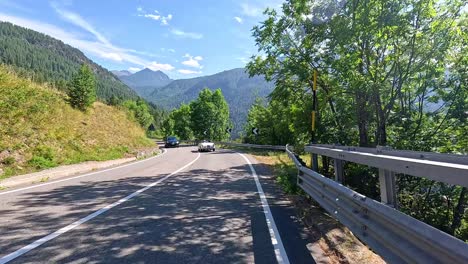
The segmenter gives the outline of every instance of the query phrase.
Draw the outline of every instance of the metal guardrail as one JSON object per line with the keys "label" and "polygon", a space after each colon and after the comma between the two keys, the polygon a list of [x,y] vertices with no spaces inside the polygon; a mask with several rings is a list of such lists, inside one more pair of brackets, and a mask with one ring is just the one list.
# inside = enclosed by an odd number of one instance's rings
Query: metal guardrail
{"label": "metal guardrail", "polygon": [[379,146],[375,148],[364,147],[348,146],[337,145],[323,144],[314,144],[313,147],[320,147],[334,149],[340,149],[342,150],[381,155],[385,155],[397,157],[418,159],[460,164],[468,165],[468,158],[466,155],[452,154],[447,154],[428,152],[417,151],[399,150],[394,149],[389,147]]}
{"label": "metal guardrail", "polygon": [[383,204],[368,198],[305,167],[300,167],[301,174],[298,179],[300,187],[305,191],[333,216],[345,225],[358,237],[390,263],[468,263],[468,245],[462,241],[396,210]]}
{"label": "metal guardrail", "polygon": [[230,146],[238,147],[255,148],[260,149],[279,150],[283,150],[283,152],[286,148],[285,146],[271,145],[264,145],[246,144],[230,142],[215,142],[216,144]]}
{"label": "metal guardrail", "polygon": [[[344,224],[360,239],[390,263],[468,263],[468,244],[452,236],[407,215],[385,204],[366,197],[304,166],[289,146],[265,146],[265,149],[284,149],[298,170],[297,184],[335,218]],[[374,150],[340,146],[339,151],[328,152],[323,149],[332,147],[324,145],[305,146],[306,151],[335,158],[335,173],[338,166],[342,166],[344,160],[382,168],[383,176],[394,176],[393,171],[414,172],[415,160],[430,159],[428,163],[421,162],[416,166],[443,166],[449,171],[445,163],[456,160],[461,162],[453,166],[460,168],[466,157],[430,153],[387,150]],[[258,148],[262,148],[262,145],[257,145],[230,143],[225,145]],[[449,180],[456,184],[465,183],[465,178],[451,175],[454,180]],[[462,173],[467,173],[468,168],[462,167]],[[403,166],[403,168],[395,168],[390,165]],[[417,176],[422,174],[416,171]],[[380,162],[388,164],[384,166]],[[337,179],[343,179],[342,175]],[[349,152],[354,152],[351,156]]]}
{"label": "metal guardrail", "polygon": [[314,145],[305,147],[306,152],[322,155],[336,159],[362,164],[386,170],[395,173],[401,173],[419,177],[422,177],[441,182],[468,187],[468,156],[460,155],[450,155],[421,152],[399,151],[395,150],[362,148],[324,145]]}
{"label": "metal guardrail", "polygon": [[[348,227],[353,233],[390,263],[468,263],[468,244],[384,204],[368,198],[310,169],[299,166],[298,185],[305,191],[333,216]],[[438,164],[435,160],[428,163],[417,163],[416,158],[422,155],[436,159],[447,159],[442,154],[428,155],[433,153],[387,151],[383,153],[376,153],[380,150],[361,149],[345,147],[335,151],[330,149],[330,146],[314,146],[305,146],[306,151],[334,158],[342,166],[342,160],[350,161],[395,171],[402,171],[414,173],[422,176],[419,171],[413,171],[415,164],[421,167],[425,164],[432,168],[437,165],[442,166],[448,170],[447,164]],[[456,178],[455,183],[464,183],[464,179]],[[289,156],[296,156],[290,150],[286,148]],[[383,170],[383,177],[388,176],[388,170]],[[403,159],[397,159],[398,155],[408,155]],[[463,157],[457,156],[455,160],[462,160]],[[465,176],[468,171],[468,167],[463,172]],[[337,162],[335,162],[335,174],[337,169]],[[388,192],[384,186],[383,191]]]}

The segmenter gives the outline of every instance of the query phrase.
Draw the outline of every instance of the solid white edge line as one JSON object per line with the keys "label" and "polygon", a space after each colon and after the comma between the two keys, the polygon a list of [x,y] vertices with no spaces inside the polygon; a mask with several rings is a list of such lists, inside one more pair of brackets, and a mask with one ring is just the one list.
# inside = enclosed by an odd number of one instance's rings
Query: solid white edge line
{"label": "solid white edge line", "polygon": [[71,230],[92,219],[113,208],[127,201],[143,192],[167,179],[171,176],[176,174],[188,167],[197,161],[201,157],[199,152],[197,156],[194,160],[182,167],[168,175],[150,184],[143,188],[138,190],[131,194],[117,201],[102,208],[97,211],[66,226],[50,234],[35,241],[34,242],[0,258],[0,264],[4,264],[15,259],[28,252],[57,237]]}
{"label": "solid white edge line", "polygon": [[22,188],[12,190],[8,191],[0,192],[0,196],[3,195],[22,191],[35,188],[44,186],[58,183],[71,180],[89,176],[96,174],[105,172],[134,165],[140,163],[154,159],[163,156],[168,151],[165,149],[163,149],[163,153],[160,154],[149,158],[134,162],[132,162],[122,165],[119,166],[106,169],[89,173],[68,178],[49,182]]}
{"label": "solid white edge line", "polygon": [[245,155],[241,153],[236,153],[244,158],[248,165],[254,178],[255,182],[264,211],[266,220],[268,227],[270,235],[271,240],[273,245],[277,261],[280,264],[285,263],[283,264],[288,264],[290,263],[275,222],[272,214],[265,194],[262,187],[255,169],[249,159]]}

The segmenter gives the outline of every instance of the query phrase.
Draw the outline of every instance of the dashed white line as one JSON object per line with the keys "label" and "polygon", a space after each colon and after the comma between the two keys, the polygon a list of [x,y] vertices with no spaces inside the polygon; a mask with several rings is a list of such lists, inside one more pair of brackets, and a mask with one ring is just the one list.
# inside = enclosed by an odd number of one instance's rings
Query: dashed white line
{"label": "dashed white line", "polygon": [[36,185],[31,186],[3,192],[0,192],[0,196],[8,194],[22,191],[40,187],[58,183],[71,180],[89,176],[100,173],[122,168],[144,162],[163,156],[167,151],[166,149],[163,149],[163,153],[160,155],[155,156],[142,160],[115,167],[90,173],[85,174],[73,177],[60,180],[53,181]]}
{"label": "dashed white line", "polygon": [[244,154],[237,153],[244,158],[248,165],[254,178],[255,182],[260,198],[264,211],[267,224],[269,230],[270,236],[275,253],[278,264],[288,264],[290,263],[275,222],[272,214],[266,197],[262,187],[255,169],[250,161]]}
{"label": "dashed white line", "polygon": [[19,257],[24,254],[59,236],[71,230],[92,219],[113,208],[127,201],[154,186],[160,183],[165,180],[171,176],[176,174],[188,167],[197,161],[201,157],[199,152],[197,156],[194,160],[182,167],[168,175],[125,197],[115,202],[104,207],[99,210],[64,227],[44,237],[37,240],[32,243],[21,248],[1,258],[0,259],[0,264],[4,264]]}

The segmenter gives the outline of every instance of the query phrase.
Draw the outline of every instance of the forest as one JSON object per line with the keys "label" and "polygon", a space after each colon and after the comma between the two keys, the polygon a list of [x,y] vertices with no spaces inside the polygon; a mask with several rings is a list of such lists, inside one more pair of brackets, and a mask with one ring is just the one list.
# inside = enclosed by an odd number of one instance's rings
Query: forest
{"label": "forest", "polygon": [[130,99],[135,100],[138,98],[137,94],[115,77],[112,73],[88,59],[81,51],[77,49],[65,44],[61,41],[41,33],[5,22],[0,22],[0,63],[16,67],[16,73],[28,78],[35,82],[52,84],[59,90],[65,91],[68,83],[71,79],[73,75],[77,73],[82,64],[86,64],[91,67],[96,76],[97,82],[97,97],[102,101],[106,102],[113,96],[121,98],[126,100]]}
{"label": "forest", "polygon": [[[260,55],[252,58],[247,67],[251,75],[264,75],[268,81],[275,81],[275,89],[268,100],[257,100],[249,112],[244,141],[250,143],[282,145],[294,144],[298,150],[310,143],[336,144],[368,147],[385,146],[398,149],[460,154],[468,154],[468,75],[468,23],[466,5],[463,1],[389,1],[381,0],[319,1],[289,0],[282,5],[281,12],[270,9],[265,11],[266,19],[252,29]],[[400,210],[468,242],[468,194],[466,188],[398,174],[397,181]],[[379,199],[377,170],[347,163],[345,182],[350,187],[374,199]],[[311,131],[311,114],[313,106],[313,74],[317,71],[317,98],[318,118],[314,135]],[[333,175],[332,161],[323,157],[321,171],[324,175]],[[254,137],[250,132],[253,127],[259,128],[260,136]]]}
{"label": "forest", "polygon": [[220,89],[212,91],[206,87],[205,89],[201,90],[197,98],[188,104],[182,104],[180,108],[173,110],[162,124],[162,128],[164,137],[174,135],[184,140],[195,139],[201,140],[203,139],[220,141],[228,138],[229,134],[228,129],[232,127],[232,123],[229,116],[229,106]]}

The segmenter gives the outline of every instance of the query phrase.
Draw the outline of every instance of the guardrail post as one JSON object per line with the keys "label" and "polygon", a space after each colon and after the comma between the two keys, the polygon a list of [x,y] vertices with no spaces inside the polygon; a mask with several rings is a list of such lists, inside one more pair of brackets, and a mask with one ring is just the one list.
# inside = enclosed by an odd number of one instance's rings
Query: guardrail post
{"label": "guardrail post", "polygon": [[381,202],[393,207],[393,208],[397,209],[397,203],[396,186],[395,173],[391,171],[383,169],[379,169],[379,178],[380,188]]}
{"label": "guardrail post", "polygon": [[301,185],[302,183],[302,179],[301,181],[300,176],[303,176],[304,174],[299,168],[298,171],[296,178],[296,183],[297,185]]}
{"label": "guardrail post", "polygon": [[317,172],[318,172],[318,155],[316,154],[312,154],[312,155],[311,159],[312,157],[311,163],[312,161],[312,169]]}
{"label": "guardrail post", "polygon": [[343,164],[344,164],[343,160],[335,159],[334,160],[334,167],[335,181],[340,182],[338,183],[343,183],[344,181],[344,177]]}

